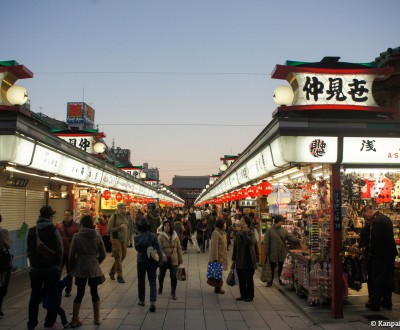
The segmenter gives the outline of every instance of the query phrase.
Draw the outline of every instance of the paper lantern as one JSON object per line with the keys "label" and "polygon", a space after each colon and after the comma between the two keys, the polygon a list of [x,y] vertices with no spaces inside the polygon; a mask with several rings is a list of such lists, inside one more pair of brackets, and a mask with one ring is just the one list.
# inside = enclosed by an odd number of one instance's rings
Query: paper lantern
{"label": "paper lantern", "polygon": [[246,189],[244,188],[243,188],[239,190],[238,193],[239,199],[244,199],[248,197],[248,194]]}
{"label": "paper lantern", "polygon": [[129,195],[125,195],[124,198],[126,203],[129,204],[131,200],[131,196]]}
{"label": "paper lantern", "polygon": [[238,200],[238,196],[237,191],[233,191],[232,193],[231,191],[231,200],[234,201]]}
{"label": "paper lantern", "polygon": [[111,192],[109,190],[105,190],[102,194],[102,197],[106,200],[110,199],[111,197]]}
{"label": "paper lantern", "polygon": [[247,188],[247,192],[248,196],[252,198],[256,198],[258,194],[258,188],[255,186],[251,186]]}
{"label": "paper lantern", "polygon": [[115,197],[116,201],[120,202],[121,200],[122,202],[123,197],[124,196],[120,193],[116,193]]}
{"label": "paper lantern", "polygon": [[257,186],[258,192],[259,194],[263,196],[267,196],[272,193],[273,188],[271,183],[267,181],[263,181]]}

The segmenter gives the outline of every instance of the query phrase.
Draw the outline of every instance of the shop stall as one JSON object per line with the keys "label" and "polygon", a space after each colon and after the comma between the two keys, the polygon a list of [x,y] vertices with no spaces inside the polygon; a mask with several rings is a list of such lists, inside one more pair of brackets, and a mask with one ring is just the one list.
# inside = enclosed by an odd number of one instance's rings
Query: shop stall
{"label": "shop stall", "polygon": [[[364,267],[359,248],[359,230],[362,225],[360,210],[363,205],[372,203],[391,217],[396,229],[397,215],[394,208],[396,201],[393,197],[398,179],[396,174],[400,167],[398,152],[400,145],[400,121],[393,119],[397,110],[389,107],[382,107],[374,99],[376,88],[382,80],[393,72],[392,68],[378,68],[372,64],[360,64],[340,63],[337,58],[327,58],[317,63],[289,62],[284,66],[278,65],[272,74],[272,78],[288,80],[290,86],[283,88],[286,95],[280,89],[276,90],[274,96],[280,106],[274,113],[274,118],[213,185],[200,195],[196,203],[220,202],[224,196],[237,196],[238,192],[246,187],[268,183],[273,187],[267,198],[257,197],[259,216],[265,228],[271,215],[282,214],[287,218],[285,225],[288,231],[300,238],[301,246],[293,247],[285,263],[282,280],[297,291],[300,296],[306,296],[310,305],[330,304],[333,318],[343,317],[343,300],[347,294],[347,284],[357,289],[365,280]],[[358,169],[366,169],[368,175],[360,177]]]}

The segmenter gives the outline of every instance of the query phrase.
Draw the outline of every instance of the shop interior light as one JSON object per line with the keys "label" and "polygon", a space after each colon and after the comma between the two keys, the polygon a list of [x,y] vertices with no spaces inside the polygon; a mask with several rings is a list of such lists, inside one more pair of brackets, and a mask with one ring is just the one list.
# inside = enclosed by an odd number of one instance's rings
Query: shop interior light
{"label": "shop interior light", "polygon": [[281,177],[278,181],[278,183],[283,183],[290,182],[290,181],[289,177],[285,176],[287,177]]}
{"label": "shop interior light", "polygon": [[40,175],[36,174],[23,171],[17,169],[11,166],[6,166],[6,170],[11,172],[15,172],[27,175],[38,177],[49,179],[49,177],[47,176]]}
{"label": "shop interior light", "polygon": [[305,174],[301,172],[297,173],[296,173],[292,175],[290,175],[290,178],[293,179],[299,178],[305,176]]}
{"label": "shop interior light", "polygon": [[322,165],[318,165],[320,166],[317,166],[311,169],[314,171],[321,169],[322,169]]}
{"label": "shop interior light", "polygon": [[274,180],[275,179],[289,175],[295,173],[299,171],[297,168],[293,168],[289,169],[284,171],[284,172],[276,174],[277,175],[273,175]]}
{"label": "shop interior light", "polygon": [[52,180],[54,180],[64,182],[76,184],[77,183],[76,181],[72,181],[64,179],[54,176],[49,178]]}

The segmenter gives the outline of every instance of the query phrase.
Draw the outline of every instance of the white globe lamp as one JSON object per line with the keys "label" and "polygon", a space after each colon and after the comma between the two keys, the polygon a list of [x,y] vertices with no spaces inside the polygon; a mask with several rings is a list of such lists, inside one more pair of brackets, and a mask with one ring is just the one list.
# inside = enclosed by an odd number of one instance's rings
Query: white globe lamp
{"label": "white globe lamp", "polygon": [[22,86],[16,85],[14,85],[7,90],[6,95],[7,101],[12,105],[16,105],[16,106],[25,104],[27,102],[28,98],[28,93],[26,89]]}
{"label": "white globe lamp", "polygon": [[219,168],[222,172],[226,171],[228,167],[227,166],[226,164],[221,164]]}
{"label": "white globe lamp", "polygon": [[292,88],[289,86],[283,86],[285,85],[277,87],[274,91],[274,95],[273,96],[275,103],[276,103],[281,106],[287,106],[292,104],[294,98],[294,94]]}
{"label": "white globe lamp", "polygon": [[106,146],[105,144],[101,142],[98,142],[94,144],[93,149],[95,153],[102,153],[106,150]]}

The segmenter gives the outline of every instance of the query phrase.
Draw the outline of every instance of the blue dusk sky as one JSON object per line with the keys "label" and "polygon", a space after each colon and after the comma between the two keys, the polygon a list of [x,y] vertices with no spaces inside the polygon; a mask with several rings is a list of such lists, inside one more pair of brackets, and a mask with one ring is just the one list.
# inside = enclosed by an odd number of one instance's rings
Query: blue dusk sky
{"label": "blue dusk sky", "polygon": [[38,0],[32,1],[2,0],[0,6],[2,14],[1,60],[15,60],[34,72],[34,78],[16,82],[28,89],[32,110],[60,120],[66,120],[66,102],[86,102],[96,110],[95,121],[107,136],[106,141],[110,147],[113,139],[116,146],[131,149],[131,162],[137,166],[147,161],[151,167],[159,167],[162,183],[170,184],[174,175],[209,175],[217,172],[223,154],[236,154],[242,152],[270,121],[276,106],[272,98],[274,88],[287,82],[271,79],[270,75],[276,64],[284,64],[286,60],[319,61],[325,56],[340,56],[344,62],[372,62],[382,51],[400,46],[400,1],[396,0],[246,0]]}

